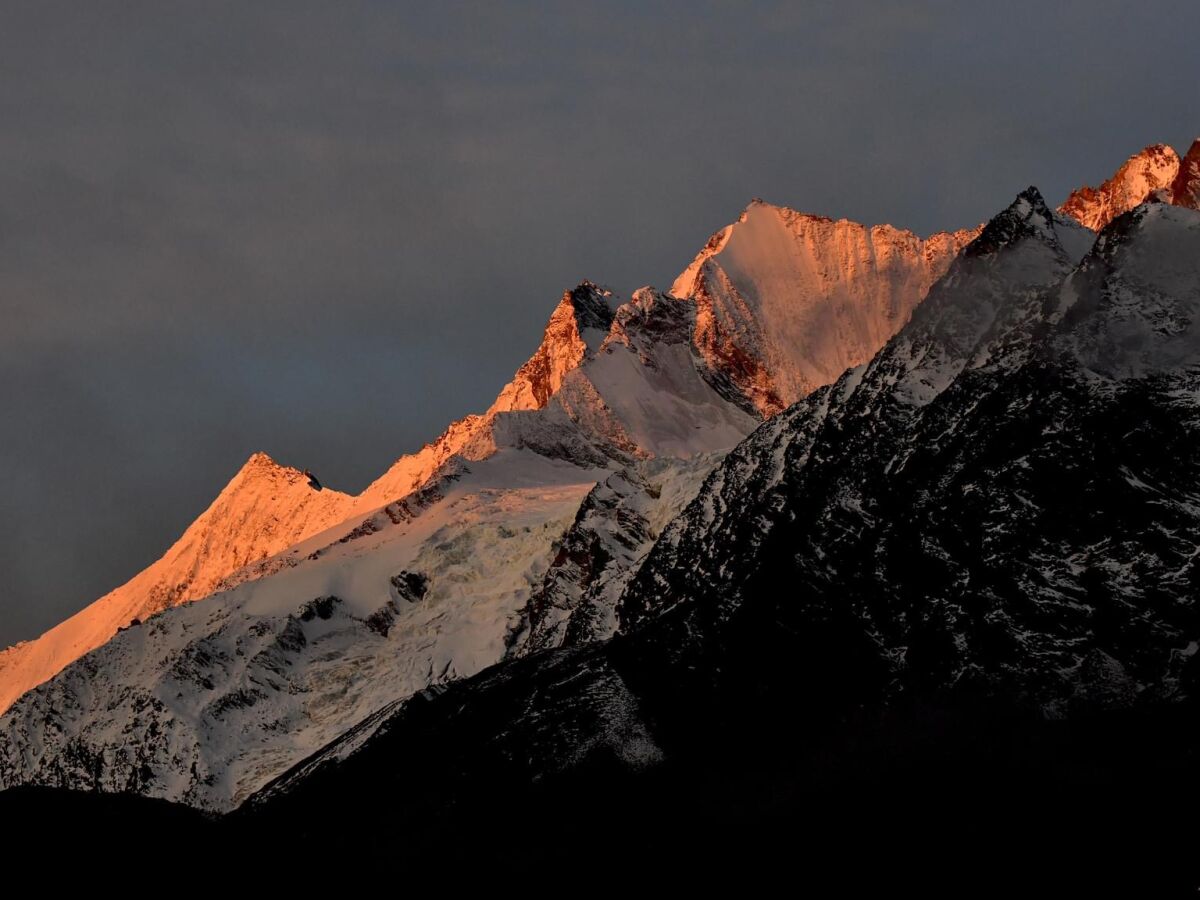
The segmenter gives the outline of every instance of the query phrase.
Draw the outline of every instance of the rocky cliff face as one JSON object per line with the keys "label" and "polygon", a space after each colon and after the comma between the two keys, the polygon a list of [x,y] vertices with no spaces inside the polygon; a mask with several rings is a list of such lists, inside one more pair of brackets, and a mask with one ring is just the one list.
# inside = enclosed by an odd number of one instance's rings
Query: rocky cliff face
{"label": "rocky cliff face", "polygon": [[1180,169],[1180,160],[1176,151],[1165,145],[1158,144],[1147,147],[1127,160],[1112,177],[1097,188],[1085,186],[1075,190],[1059,208],[1060,213],[1071,217],[1086,227],[1098,232],[1115,218],[1143,202],[1150,194],[1163,189],[1170,189]]}
{"label": "rocky cliff face", "polygon": [[692,299],[696,306],[695,343],[728,392],[762,415],[771,415],[815,389],[836,379],[846,368],[865,362],[906,323],[917,305],[977,230],[938,234],[924,241],[910,232],[886,226],[871,227],[804,214],[756,201],[731,225],[714,235],[673,285],[671,294]]}
{"label": "rocky cliff face", "polygon": [[668,522],[675,518],[695,495],[703,480],[721,460],[720,454],[706,454],[685,460],[668,458],[646,460],[617,471],[599,483],[585,497],[570,528],[563,535],[555,555],[540,584],[532,592],[518,626],[510,636],[511,656],[522,656],[567,645],[574,645],[608,639],[616,632],[618,601],[628,582],[636,572]]}

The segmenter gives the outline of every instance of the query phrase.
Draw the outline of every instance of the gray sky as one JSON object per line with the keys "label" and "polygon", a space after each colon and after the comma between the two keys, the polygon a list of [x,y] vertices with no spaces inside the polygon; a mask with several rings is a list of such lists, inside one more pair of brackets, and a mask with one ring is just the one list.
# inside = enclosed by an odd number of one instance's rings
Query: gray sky
{"label": "gray sky", "polygon": [[533,348],[560,292],[587,277],[626,291],[646,282],[666,287],[712,232],[734,218],[752,196],[814,212],[929,231],[971,225],[991,215],[1031,182],[1056,201],[1079,182],[1100,180],[1140,146],[1162,140],[1182,150],[1200,129],[1200,4],[1189,2],[678,4],[339,3],[0,2],[0,578],[0,644],[34,636],[155,560],[254,451],[260,449],[352,492],[463,413],[482,409]]}

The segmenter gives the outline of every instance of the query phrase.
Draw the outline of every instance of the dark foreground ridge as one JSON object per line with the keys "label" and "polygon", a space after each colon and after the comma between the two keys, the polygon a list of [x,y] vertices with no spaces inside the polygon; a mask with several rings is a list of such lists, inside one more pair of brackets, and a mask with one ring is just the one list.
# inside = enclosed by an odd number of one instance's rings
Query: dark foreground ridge
{"label": "dark foreground ridge", "polygon": [[1154,715],[1114,715],[1070,724],[978,718],[970,728],[951,710],[894,712],[870,722],[863,716],[826,736],[819,748],[779,735],[718,733],[689,757],[640,773],[604,760],[532,783],[512,760],[494,759],[484,768],[461,740],[489,741],[488,728],[508,710],[495,708],[492,695],[470,700],[476,686],[466,682],[454,691],[453,703],[467,704],[459,727],[439,738],[431,723],[395,732],[338,777],[316,778],[304,790],[218,821],[182,807],[143,798],[21,788],[0,793],[0,821],[6,822],[14,872],[38,860],[70,858],[143,873],[218,866],[201,877],[218,879],[227,863],[251,882],[323,884],[404,873],[413,881],[486,878],[507,881],[514,871],[552,878],[628,881],[650,877],[680,884],[731,876],[748,888],[780,877],[797,891],[820,887],[921,890],[926,895],[987,896],[1013,890],[1150,894],[1186,897],[1199,885],[1195,851],[1200,829],[1188,802],[1197,789],[1197,709],[1181,708]]}

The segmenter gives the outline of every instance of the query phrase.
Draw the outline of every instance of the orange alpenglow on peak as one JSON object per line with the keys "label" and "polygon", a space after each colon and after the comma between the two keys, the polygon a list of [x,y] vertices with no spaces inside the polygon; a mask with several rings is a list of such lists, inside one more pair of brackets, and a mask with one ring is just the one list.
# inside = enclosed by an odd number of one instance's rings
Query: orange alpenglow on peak
{"label": "orange alpenglow on peak", "polygon": [[333,490],[315,491],[302,471],[278,464],[264,452],[253,454],[206,509],[160,559],[127,582],[37,638],[0,652],[0,713],[28,689],[51,678],[65,666],[109,640],[118,630],[137,620],[143,623],[155,613],[211,594],[230,573],[282,551],[301,540],[347,518],[354,510],[355,498]]}
{"label": "orange alpenglow on peak", "polygon": [[1180,170],[1180,158],[1174,149],[1163,144],[1156,144],[1147,147],[1127,160],[1112,177],[1097,188],[1086,185],[1074,191],[1059,208],[1059,212],[1070,217],[1094,231],[1099,231],[1115,218],[1139,205],[1158,190],[1170,190]]}

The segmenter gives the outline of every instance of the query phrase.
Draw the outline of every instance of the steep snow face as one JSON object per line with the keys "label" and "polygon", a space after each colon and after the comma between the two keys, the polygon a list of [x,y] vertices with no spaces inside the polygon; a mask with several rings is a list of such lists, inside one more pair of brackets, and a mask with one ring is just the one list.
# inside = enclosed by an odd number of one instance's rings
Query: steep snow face
{"label": "steep snow face", "polygon": [[354,506],[353,498],[329,489],[314,489],[305,473],[277,464],[264,453],[254,454],[212,503],[159,560],[126,583],[36,639],[0,652],[0,713],[25,691],[55,675],[65,666],[112,638],[118,629],[180,603],[208,595],[229,573],[276,553],[349,516]]}
{"label": "steep snow face", "polygon": [[1158,144],[1147,147],[1129,158],[1114,175],[1098,188],[1084,186],[1073,192],[1059,208],[1059,212],[1072,218],[1094,231],[1099,231],[1115,218],[1142,203],[1150,194],[1163,189],[1170,189],[1180,170],[1180,160],[1177,153],[1167,145]]}
{"label": "steep snow face", "polygon": [[0,786],[33,783],[140,793],[216,810],[229,809],[261,785],[384,706],[424,688],[475,673],[503,657],[507,633],[518,625],[527,598],[551,562],[553,541],[567,529],[598,473],[524,451],[503,450],[481,463],[451,465],[425,488],[364,518],[324,532],[261,564],[272,573],[194,603],[175,607],[123,631],[52,680],[21,697],[0,721]]}
{"label": "steep snow face", "polygon": [[1194,209],[1200,209],[1200,138],[1196,138],[1180,165],[1178,173],[1171,187],[1171,202],[1176,205]]}
{"label": "steep snow face", "polygon": [[814,390],[837,379],[844,370],[869,360],[908,320],[912,312],[962,247],[975,237],[977,230],[938,234],[926,240],[887,225],[871,227],[804,214],[756,201],[731,225],[717,233],[673,285],[671,294],[692,299],[697,306],[695,343],[712,369],[723,374],[752,408],[770,416]]}
{"label": "steep snow face", "polygon": [[757,418],[730,401],[712,385],[717,377],[691,342],[698,311],[694,305],[645,287],[619,308],[611,331],[596,356],[578,371],[591,384],[634,443],[656,456],[684,457],[730,449],[758,424]]}

